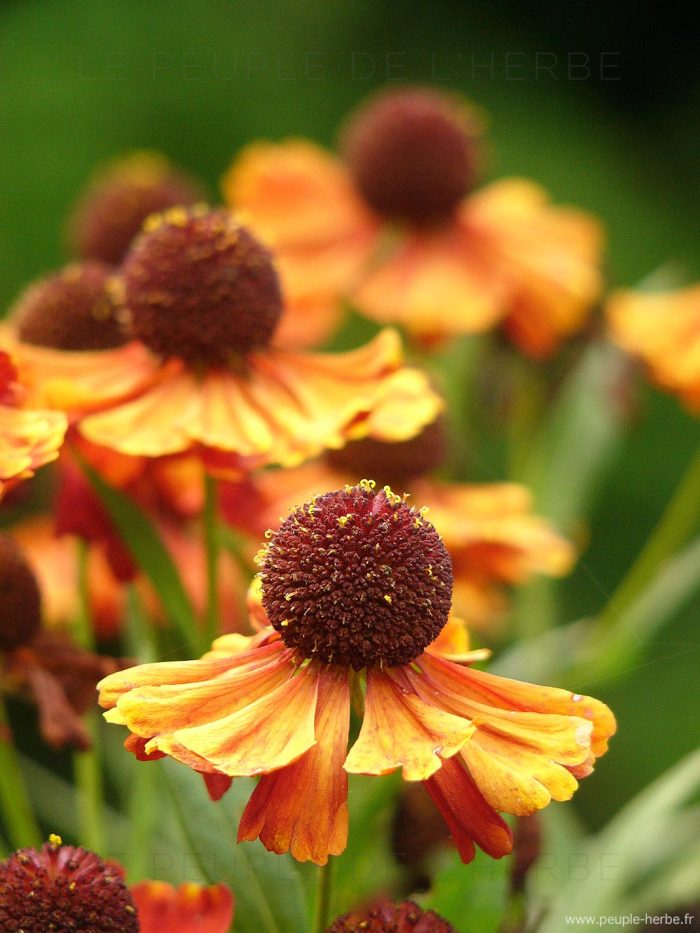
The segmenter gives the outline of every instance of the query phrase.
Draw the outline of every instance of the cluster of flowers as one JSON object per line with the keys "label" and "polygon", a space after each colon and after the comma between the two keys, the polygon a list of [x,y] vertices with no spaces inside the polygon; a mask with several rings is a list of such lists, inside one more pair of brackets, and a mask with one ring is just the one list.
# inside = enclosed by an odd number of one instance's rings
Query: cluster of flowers
{"label": "cluster of flowers", "polygon": [[[571,795],[606,747],[616,725],[607,706],[590,697],[500,678],[473,668],[488,652],[470,651],[466,626],[481,628],[503,609],[504,588],[537,574],[564,575],[574,562],[574,548],[533,512],[528,489],[513,483],[468,485],[437,478],[449,442],[439,394],[422,368],[404,364],[398,332],[384,329],[365,347],[340,353],[309,349],[330,339],[350,307],[373,321],[401,326],[421,353],[433,354],[452,338],[496,329],[521,352],[541,360],[586,326],[603,290],[601,228],[579,210],[554,206],[537,184],[512,178],[475,189],[482,165],[479,114],[456,98],[427,89],[400,89],[377,96],[349,119],[341,136],[342,159],[304,140],[252,145],[240,155],[223,179],[224,206],[206,206],[201,187],[159,156],[141,153],[116,162],[94,180],[72,216],[74,263],[26,289],[0,331],[0,493],[10,505],[22,492],[17,483],[56,458],[57,489],[51,517],[22,522],[0,539],[0,644],[3,690],[32,691],[40,709],[43,736],[55,746],[90,742],[81,720],[96,680],[107,720],[128,727],[126,747],[142,761],[168,756],[201,773],[214,800],[239,776],[260,776],[238,828],[238,840],[260,839],[269,850],[322,864],[346,846],[348,774],[382,775],[400,768],[408,782],[422,782],[443,816],[464,862],[474,858],[475,844],[496,858],[512,850],[512,832],[500,813],[525,815]],[[119,632],[125,580],[146,587],[139,569],[85,476],[84,468],[134,500],[161,532],[195,605],[203,607],[218,586],[218,637],[202,659],[138,665],[77,649],[56,628],[75,615],[76,551],[54,532],[87,540],[85,577],[92,618],[100,637]],[[658,379],[697,406],[700,395],[700,302],[694,289],[673,296],[618,294],[609,303],[613,332],[623,346],[645,358]],[[198,520],[213,503],[251,555],[267,533],[245,613],[240,597],[250,579],[222,554],[206,580]],[[352,708],[362,720],[348,752]],[[40,858],[55,864],[59,848],[51,843]],[[161,612],[152,593],[143,592],[153,618]],[[216,476],[219,498],[206,497]]]}

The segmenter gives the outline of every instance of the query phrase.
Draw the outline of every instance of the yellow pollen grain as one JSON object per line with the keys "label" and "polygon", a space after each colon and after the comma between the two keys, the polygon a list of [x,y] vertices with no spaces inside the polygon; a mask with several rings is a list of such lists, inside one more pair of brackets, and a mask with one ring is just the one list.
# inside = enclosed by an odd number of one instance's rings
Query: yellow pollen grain
{"label": "yellow pollen grain", "polygon": [[397,506],[403,502],[402,497],[395,493],[393,491],[388,485],[385,485],[382,490],[386,498],[391,505]]}
{"label": "yellow pollen grain", "polygon": [[73,881],[69,884],[69,889],[71,892],[75,890],[76,888],[76,883],[77,882]]}
{"label": "yellow pollen grain", "polygon": [[391,595],[387,594],[383,594],[383,598],[390,606],[392,603],[392,599]]}
{"label": "yellow pollen grain", "polygon": [[433,573],[432,564],[429,564],[426,569],[426,573],[429,577],[433,578]]}
{"label": "yellow pollen grain", "polygon": [[[366,492],[372,492],[376,486],[376,481],[367,479],[362,479],[358,484],[360,489]],[[351,490],[354,487],[350,487]]]}
{"label": "yellow pollen grain", "polygon": [[62,838],[60,835],[51,833],[48,840],[51,846],[58,847],[62,846],[63,842],[62,843]]}
{"label": "yellow pollen grain", "polygon": [[280,622],[281,627],[288,627],[290,623],[290,619],[285,618]]}
{"label": "yellow pollen grain", "polygon": [[337,519],[338,523],[341,527],[345,527],[354,517],[352,513],[348,513],[342,516]]}
{"label": "yellow pollen grain", "polygon": [[292,600],[297,594],[298,591],[292,591],[290,592],[285,594],[284,599],[288,602]]}

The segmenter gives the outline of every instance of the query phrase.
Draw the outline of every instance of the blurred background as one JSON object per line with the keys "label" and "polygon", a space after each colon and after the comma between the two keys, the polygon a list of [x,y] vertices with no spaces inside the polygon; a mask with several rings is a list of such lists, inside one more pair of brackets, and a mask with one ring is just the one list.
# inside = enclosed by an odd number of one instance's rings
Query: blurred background
{"label": "blurred background", "polygon": [[[699,83],[691,30],[665,20],[652,3],[560,4],[550,0],[529,3],[405,2],[400,9],[385,0],[348,0],[339,6],[318,0],[288,0],[257,5],[226,0],[148,0],[4,0],[0,5],[0,304],[5,310],[24,284],[66,261],[62,232],[67,209],[97,163],[125,150],[154,147],[206,182],[214,200],[220,176],[239,147],[253,139],[301,135],[332,146],[343,114],[373,89],[385,83],[432,83],[462,91],[488,112],[491,146],[488,176],[527,175],[546,186],[557,201],[579,205],[600,215],[609,232],[609,273],[612,286],[630,286],[669,263],[681,282],[700,278],[697,92]],[[610,703],[621,725],[610,754],[599,763],[597,780],[585,782],[575,804],[590,827],[599,826],[648,781],[698,744],[698,599],[658,635],[651,655],[622,682],[588,683],[585,689]],[[643,388],[627,434],[586,519],[589,544],[574,575],[561,587],[568,619],[599,611],[652,528],[698,441],[698,424],[671,398]]]}

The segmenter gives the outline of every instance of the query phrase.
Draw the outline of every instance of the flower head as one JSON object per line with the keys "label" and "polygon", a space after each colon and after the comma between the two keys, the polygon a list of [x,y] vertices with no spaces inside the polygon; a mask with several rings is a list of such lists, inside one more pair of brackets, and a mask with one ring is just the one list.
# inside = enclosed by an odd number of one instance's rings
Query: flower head
{"label": "flower head", "polygon": [[119,264],[147,216],[173,207],[191,205],[203,199],[203,192],[199,184],[171,165],[165,157],[157,153],[141,151],[118,158],[98,171],[74,209],[69,226],[69,238],[75,254],[81,258],[99,260],[111,264]]}
{"label": "flower head", "polygon": [[418,905],[411,901],[396,903],[382,901],[371,907],[354,911],[336,919],[325,933],[455,933],[454,928],[445,920],[437,915],[434,911],[421,909]]}
{"label": "flower head", "polygon": [[450,557],[432,525],[387,486],[376,494],[371,483],[326,494],[295,510],[282,524],[261,556],[262,601],[270,622],[288,647],[297,649],[302,656],[359,669],[372,665],[392,666],[410,663],[435,639],[447,621],[451,603],[452,575]]}
{"label": "flower head", "polygon": [[234,899],[228,887],[223,884],[208,886],[192,883],[185,883],[176,888],[163,881],[143,881],[131,886],[130,891],[138,911],[140,933],[161,933],[165,930],[175,933],[228,933],[233,919],[234,909]]}
{"label": "flower head", "polygon": [[[475,842],[496,858],[510,851],[513,839],[498,810],[521,814],[570,797],[616,727],[611,713],[601,702],[566,691],[514,682],[475,671],[440,656],[439,641],[428,644],[448,619],[450,563],[436,533],[424,517],[387,488],[376,492],[369,482],[324,495],[294,511],[263,552],[257,619],[269,612],[272,621],[248,641],[239,635],[223,636],[200,661],[147,664],[106,677],[98,687],[107,720],[129,726],[128,747],[142,759],[168,755],[223,784],[217,776],[262,775],[239,824],[238,840],[261,839],[267,848],[322,863],[345,848],[347,832],[347,773],[379,775],[401,768],[406,781],[423,781],[447,822],[465,862],[473,858]],[[360,733],[348,752],[351,695],[364,712]],[[467,665],[483,655],[469,652],[459,659]]]}
{"label": "flower head", "polygon": [[113,272],[112,268],[98,261],[71,264],[60,271],[32,285],[20,296],[11,313],[15,321],[19,339],[29,344],[63,350],[98,350],[119,346],[127,340],[120,328],[108,283]]}
{"label": "flower head", "polygon": [[139,933],[139,923],[134,902],[125,884],[121,868],[114,863],[107,863],[89,850],[62,845],[61,837],[53,836],[38,850],[31,848],[21,849],[0,864],[0,930],[32,932],[58,930],[79,930],[83,933]]}
{"label": "flower head", "polygon": [[[600,292],[602,233],[597,221],[580,211],[553,206],[540,186],[522,179],[505,179],[472,191],[479,170],[479,122],[469,107],[446,93],[426,88],[398,88],[380,94],[353,114],[340,139],[345,162],[302,140],[289,140],[279,144],[257,143],[243,151],[222,181],[227,202],[241,212],[277,253],[289,294],[302,297],[315,290],[353,302],[361,312],[382,323],[400,323],[428,346],[455,335],[485,331],[500,323],[511,340],[528,354],[540,357],[552,354],[566,337],[580,329]],[[300,334],[305,332],[303,300],[294,311]]]}
{"label": "flower head", "polygon": [[95,444],[131,457],[158,457],[189,452],[199,455],[209,470],[233,476],[265,464],[294,465],[329,448],[341,447],[351,437],[375,436],[405,440],[434,418],[442,405],[422,372],[403,366],[398,336],[392,331],[381,332],[368,346],[342,354],[313,355],[286,351],[270,345],[282,307],[277,274],[269,251],[226,211],[176,208],[150,219],[130,250],[112,287],[120,318],[132,338],[126,346],[104,351],[62,351],[15,342],[16,350],[30,374],[37,399],[69,412],[83,437]]}
{"label": "flower head", "polygon": [[430,89],[418,88],[401,88],[383,92],[352,115],[343,132],[342,147],[352,177],[359,192],[377,213],[414,223],[435,222],[448,217],[468,191],[475,177],[478,158],[475,149],[477,126],[472,113],[461,101]]}

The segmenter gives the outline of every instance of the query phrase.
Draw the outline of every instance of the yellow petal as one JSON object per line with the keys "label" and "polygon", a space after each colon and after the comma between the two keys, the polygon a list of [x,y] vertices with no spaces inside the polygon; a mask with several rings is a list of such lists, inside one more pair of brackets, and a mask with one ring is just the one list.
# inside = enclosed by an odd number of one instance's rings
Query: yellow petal
{"label": "yellow petal", "polygon": [[365,700],[365,713],[359,736],[348,755],[344,767],[349,773],[384,774],[402,766],[404,780],[424,780],[440,768],[443,759],[456,754],[472,735],[475,728],[469,720],[449,713],[421,699],[396,680],[390,671],[384,672],[370,668],[367,673],[367,690]]}

